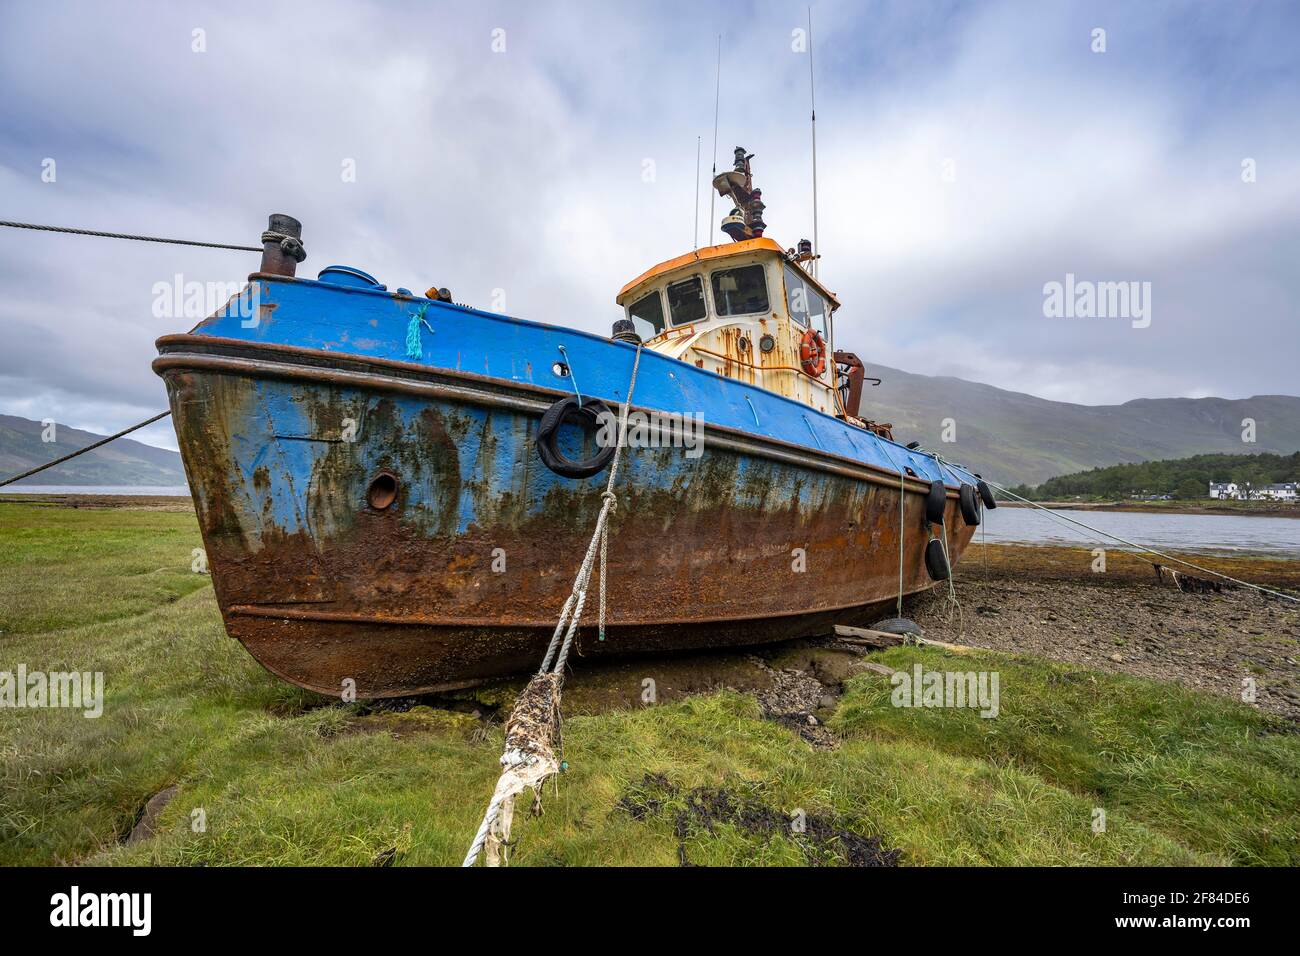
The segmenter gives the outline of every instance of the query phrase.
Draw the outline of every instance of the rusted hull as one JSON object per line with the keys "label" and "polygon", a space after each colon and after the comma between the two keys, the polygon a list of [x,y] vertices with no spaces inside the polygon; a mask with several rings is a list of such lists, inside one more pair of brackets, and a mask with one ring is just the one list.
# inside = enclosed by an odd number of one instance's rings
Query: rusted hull
{"label": "rusted hull", "polygon": [[[219,604],[229,632],[271,671],[301,686],[333,695],[352,685],[361,698],[416,694],[463,686],[537,667],[592,532],[606,475],[575,481],[548,472],[535,453],[539,412],[562,393],[454,372],[418,372],[395,363],[365,362],[343,371],[313,363],[296,349],[214,349],[188,337],[173,337],[154,366],[165,379]],[[621,472],[609,550],[608,631],[604,642],[584,627],[575,655],[580,657],[752,644],[822,633],[833,623],[859,621],[893,602],[899,586],[899,479],[830,456],[712,428],[697,459],[674,447],[629,449]],[[902,537],[905,592],[930,587],[922,553],[931,532],[924,515],[925,482],[907,481]],[[367,504],[367,486],[381,470],[398,477],[398,499],[386,510]],[[950,494],[946,526],[954,562],[972,536]]]}

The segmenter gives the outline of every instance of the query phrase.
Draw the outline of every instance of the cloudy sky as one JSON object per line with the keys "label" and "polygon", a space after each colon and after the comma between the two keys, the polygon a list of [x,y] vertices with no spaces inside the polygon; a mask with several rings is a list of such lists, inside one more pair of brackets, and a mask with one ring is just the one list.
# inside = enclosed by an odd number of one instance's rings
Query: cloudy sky
{"label": "cloudy sky", "polygon": [[[268,212],[287,212],[304,221],[307,276],[336,261],[360,266],[392,287],[450,286],[457,300],[484,307],[501,288],[507,313],[604,332],[618,315],[612,296],[627,279],[694,244],[697,136],[711,165],[717,34],[723,34],[719,164],[740,144],[751,150],[772,236],[787,246],[812,233],[807,54],[800,49],[805,5],[785,3],[65,3],[0,3],[0,219],[255,245]],[[835,344],[874,362],[1092,405],[1143,397],[1300,393],[1300,8],[1290,3],[828,2],[812,4],[817,93],[822,278],[841,295]],[[157,282],[237,282],[256,267],[257,255],[0,230],[0,411],[109,432],[166,407],[164,388],[149,369],[155,337],[194,325],[189,317],[154,315]],[[1129,319],[1045,317],[1044,283],[1084,280],[1150,282],[1150,326],[1139,329]],[[699,196],[703,241],[725,241],[709,216],[707,183]],[[174,448],[166,422],[140,434]]]}

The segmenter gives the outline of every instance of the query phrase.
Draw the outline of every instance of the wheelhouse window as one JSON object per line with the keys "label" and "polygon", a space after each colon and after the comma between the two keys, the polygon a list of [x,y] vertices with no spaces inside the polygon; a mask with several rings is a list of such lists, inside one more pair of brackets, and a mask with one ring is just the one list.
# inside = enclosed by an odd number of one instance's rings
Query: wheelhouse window
{"label": "wheelhouse window", "polygon": [[707,314],[702,281],[699,276],[694,276],[669,285],[667,289],[670,317],[672,325],[677,326],[688,324],[702,320]]}
{"label": "wheelhouse window", "polygon": [[629,308],[628,313],[636,331],[643,341],[652,338],[662,332],[665,328],[661,295],[657,290],[639,299]]}
{"label": "wheelhouse window", "polygon": [[720,316],[732,316],[768,312],[769,303],[764,266],[756,264],[737,268],[715,271],[711,277],[715,307]]}
{"label": "wheelhouse window", "polygon": [[799,325],[815,329],[825,338],[829,337],[829,318],[830,310],[827,302],[799,271],[787,264],[785,271],[787,306],[792,319]]}

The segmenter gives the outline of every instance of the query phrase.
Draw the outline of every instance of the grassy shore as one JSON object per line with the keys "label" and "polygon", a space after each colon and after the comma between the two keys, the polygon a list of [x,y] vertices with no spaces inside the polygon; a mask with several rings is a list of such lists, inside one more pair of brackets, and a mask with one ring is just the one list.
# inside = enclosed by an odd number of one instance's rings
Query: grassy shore
{"label": "grassy shore", "polygon": [[[908,646],[868,657],[889,667],[998,672],[1000,715],[985,720],[969,709],[892,707],[890,679],[840,651],[833,667],[804,649],[768,648],[757,665],[748,655],[651,660],[577,670],[566,689],[565,755],[570,765],[539,818],[517,815],[515,864],[783,864],[897,862],[903,864],[1300,864],[1300,734],[1279,716],[1181,684],[989,649],[961,655]],[[505,713],[517,682],[437,700],[407,701],[383,708],[341,704],[288,686],[263,671],[223,629],[208,578],[189,570],[199,532],[187,510],[98,509],[0,501],[0,671],[103,671],[107,683],[103,716],[91,720],[72,710],[0,709],[0,863],[449,865],[460,861],[495,781]],[[815,674],[834,692],[815,711],[826,736],[816,743],[764,703],[768,676]],[[662,688],[658,706],[639,702],[646,675]],[[803,834],[785,824],[797,810],[809,821]],[[1105,811],[1105,832],[1093,832],[1097,809]]]}

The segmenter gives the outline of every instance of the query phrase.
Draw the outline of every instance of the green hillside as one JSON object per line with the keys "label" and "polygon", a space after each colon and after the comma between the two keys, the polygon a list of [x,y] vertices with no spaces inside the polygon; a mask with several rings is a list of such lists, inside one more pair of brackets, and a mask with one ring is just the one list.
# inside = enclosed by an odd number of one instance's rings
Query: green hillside
{"label": "green hillside", "polygon": [[1199,455],[1178,459],[1125,464],[1055,477],[1035,487],[1021,486],[1012,490],[1023,496],[1040,500],[1057,500],[1079,496],[1112,498],[1133,495],[1171,495],[1177,498],[1193,499],[1208,497],[1208,482],[1214,481],[1256,486],[1300,480],[1300,451],[1287,456],[1268,454],[1221,454]]}
{"label": "green hillside", "polygon": [[[177,486],[186,484],[180,455],[124,437],[8,488],[13,490],[32,485]],[[91,444],[104,436],[58,424],[54,432],[56,441],[42,442],[42,423],[15,416],[0,415],[0,479],[7,478]]]}

